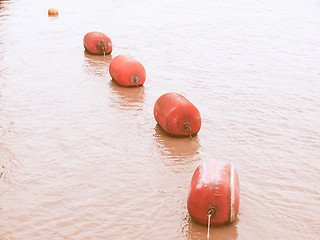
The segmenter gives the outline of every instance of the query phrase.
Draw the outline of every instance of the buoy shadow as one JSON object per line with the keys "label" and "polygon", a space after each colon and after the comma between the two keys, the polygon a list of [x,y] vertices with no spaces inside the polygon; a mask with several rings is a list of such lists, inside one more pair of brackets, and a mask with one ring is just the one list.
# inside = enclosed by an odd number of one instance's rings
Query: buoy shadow
{"label": "buoy shadow", "polygon": [[181,138],[173,137],[169,135],[161,128],[159,124],[156,124],[154,138],[158,147],[162,154],[173,158],[191,158],[199,154],[199,149],[201,146],[199,142],[198,136],[196,135],[190,138],[190,137]]}
{"label": "buoy shadow", "polygon": [[[228,224],[215,226],[217,225],[211,225],[210,230],[210,239],[219,240],[236,240],[238,237],[238,228],[237,226],[238,222],[238,218],[233,222]],[[185,222],[181,230],[186,239],[207,239],[207,233],[208,229],[207,225],[204,225],[197,222],[192,219],[188,213],[185,218]]]}

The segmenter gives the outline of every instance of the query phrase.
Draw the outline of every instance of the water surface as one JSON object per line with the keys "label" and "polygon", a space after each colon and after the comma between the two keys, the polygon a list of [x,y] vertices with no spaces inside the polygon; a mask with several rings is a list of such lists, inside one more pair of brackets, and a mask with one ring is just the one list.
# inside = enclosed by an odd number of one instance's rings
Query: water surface
{"label": "water surface", "polygon": [[[211,228],[211,239],[277,239],[281,240],[320,239],[320,120],[320,47],[320,3],[316,0],[299,1],[209,0],[190,1],[169,0],[71,1],[10,0],[0,3],[0,239],[206,239],[207,228],[190,220],[186,207],[188,187],[194,170],[203,161],[219,160],[232,163],[239,174],[241,191],[240,208],[237,220],[231,225]],[[153,106],[158,97],[167,92],[177,92],[185,96],[199,109],[202,119],[202,127],[198,135],[191,140],[168,137],[157,125],[153,116]],[[131,54],[145,66],[147,73],[145,85],[140,88],[122,88],[112,81],[108,72],[109,63],[117,54]],[[102,31],[111,38],[114,50],[110,56],[93,56],[84,52],[82,41],[88,31]],[[59,18],[49,18],[46,11],[53,6],[59,10]]]}

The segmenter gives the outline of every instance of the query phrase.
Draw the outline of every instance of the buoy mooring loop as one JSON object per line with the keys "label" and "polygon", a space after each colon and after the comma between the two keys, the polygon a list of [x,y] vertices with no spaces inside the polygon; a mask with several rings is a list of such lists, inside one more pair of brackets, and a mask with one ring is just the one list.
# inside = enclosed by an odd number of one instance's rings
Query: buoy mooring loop
{"label": "buoy mooring loop", "polygon": [[207,214],[209,216],[211,216],[215,214],[216,212],[216,208],[213,206],[212,206],[208,209]]}
{"label": "buoy mooring loop", "polygon": [[97,45],[97,49],[98,49],[102,52],[104,53],[108,51],[107,43],[106,43],[104,39],[101,38],[98,42]]}
{"label": "buoy mooring loop", "polygon": [[130,79],[131,83],[135,84],[139,84],[138,83],[140,79],[139,75],[137,74],[133,74]]}
{"label": "buoy mooring loop", "polygon": [[191,127],[190,123],[187,122],[187,124],[186,122],[184,127],[187,132],[188,132],[190,140],[192,140],[192,134]]}

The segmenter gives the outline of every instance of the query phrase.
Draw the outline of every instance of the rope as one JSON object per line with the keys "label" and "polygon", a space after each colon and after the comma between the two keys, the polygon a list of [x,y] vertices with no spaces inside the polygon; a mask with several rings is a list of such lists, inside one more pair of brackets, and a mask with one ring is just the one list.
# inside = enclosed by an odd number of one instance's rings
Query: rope
{"label": "rope", "polygon": [[104,56],[104,62],[105,60],[105,54],[106,56],[105,52],[107,48],[105,40],[104,42],[103,40],[104,44],[103,50]]}
{"label": "rope", "polygon": [[192,140],[191,127],[189,123],[185,123],[185,128],[188,132],[189,134],[190,142]]}
{"label": "rope", "polygon": [[210,232],[211,216],[213,216],[216,212],[216,211],[215,207],[210,207],[207,214],[208,214],[208,225],[207,236],[207,240],[210,240]]}
{"label": "rope", "polygon": [[104,62],[105,60],[105,53],[108,48],[107,47],[106,41],[102,38],[101,37],[97,44],[97,46],[98,50],[103,51],[104,57]]}
{"label": "rope", "polygon": [[210,226],[211,216],[212,215],[208,214],[208,225],[207,236],[207,240],[210,240]]}

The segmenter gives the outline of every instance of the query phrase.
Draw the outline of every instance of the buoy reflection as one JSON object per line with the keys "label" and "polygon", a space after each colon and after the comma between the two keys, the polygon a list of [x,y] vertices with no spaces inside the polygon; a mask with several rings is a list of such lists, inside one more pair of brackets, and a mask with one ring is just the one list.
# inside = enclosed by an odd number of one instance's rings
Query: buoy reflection
{"label": "buoy reflection", "polygon": [[185,161],[199,154],[199,149],[201,146],[197,135],[192,137],[191,139],[189,138],[173,138],[167,134],[166,133],[160,126],[159,124],[156,124],[154,137],[157,146],[163,155],[176,159],[176,158],[180,159],[180,158]]}

